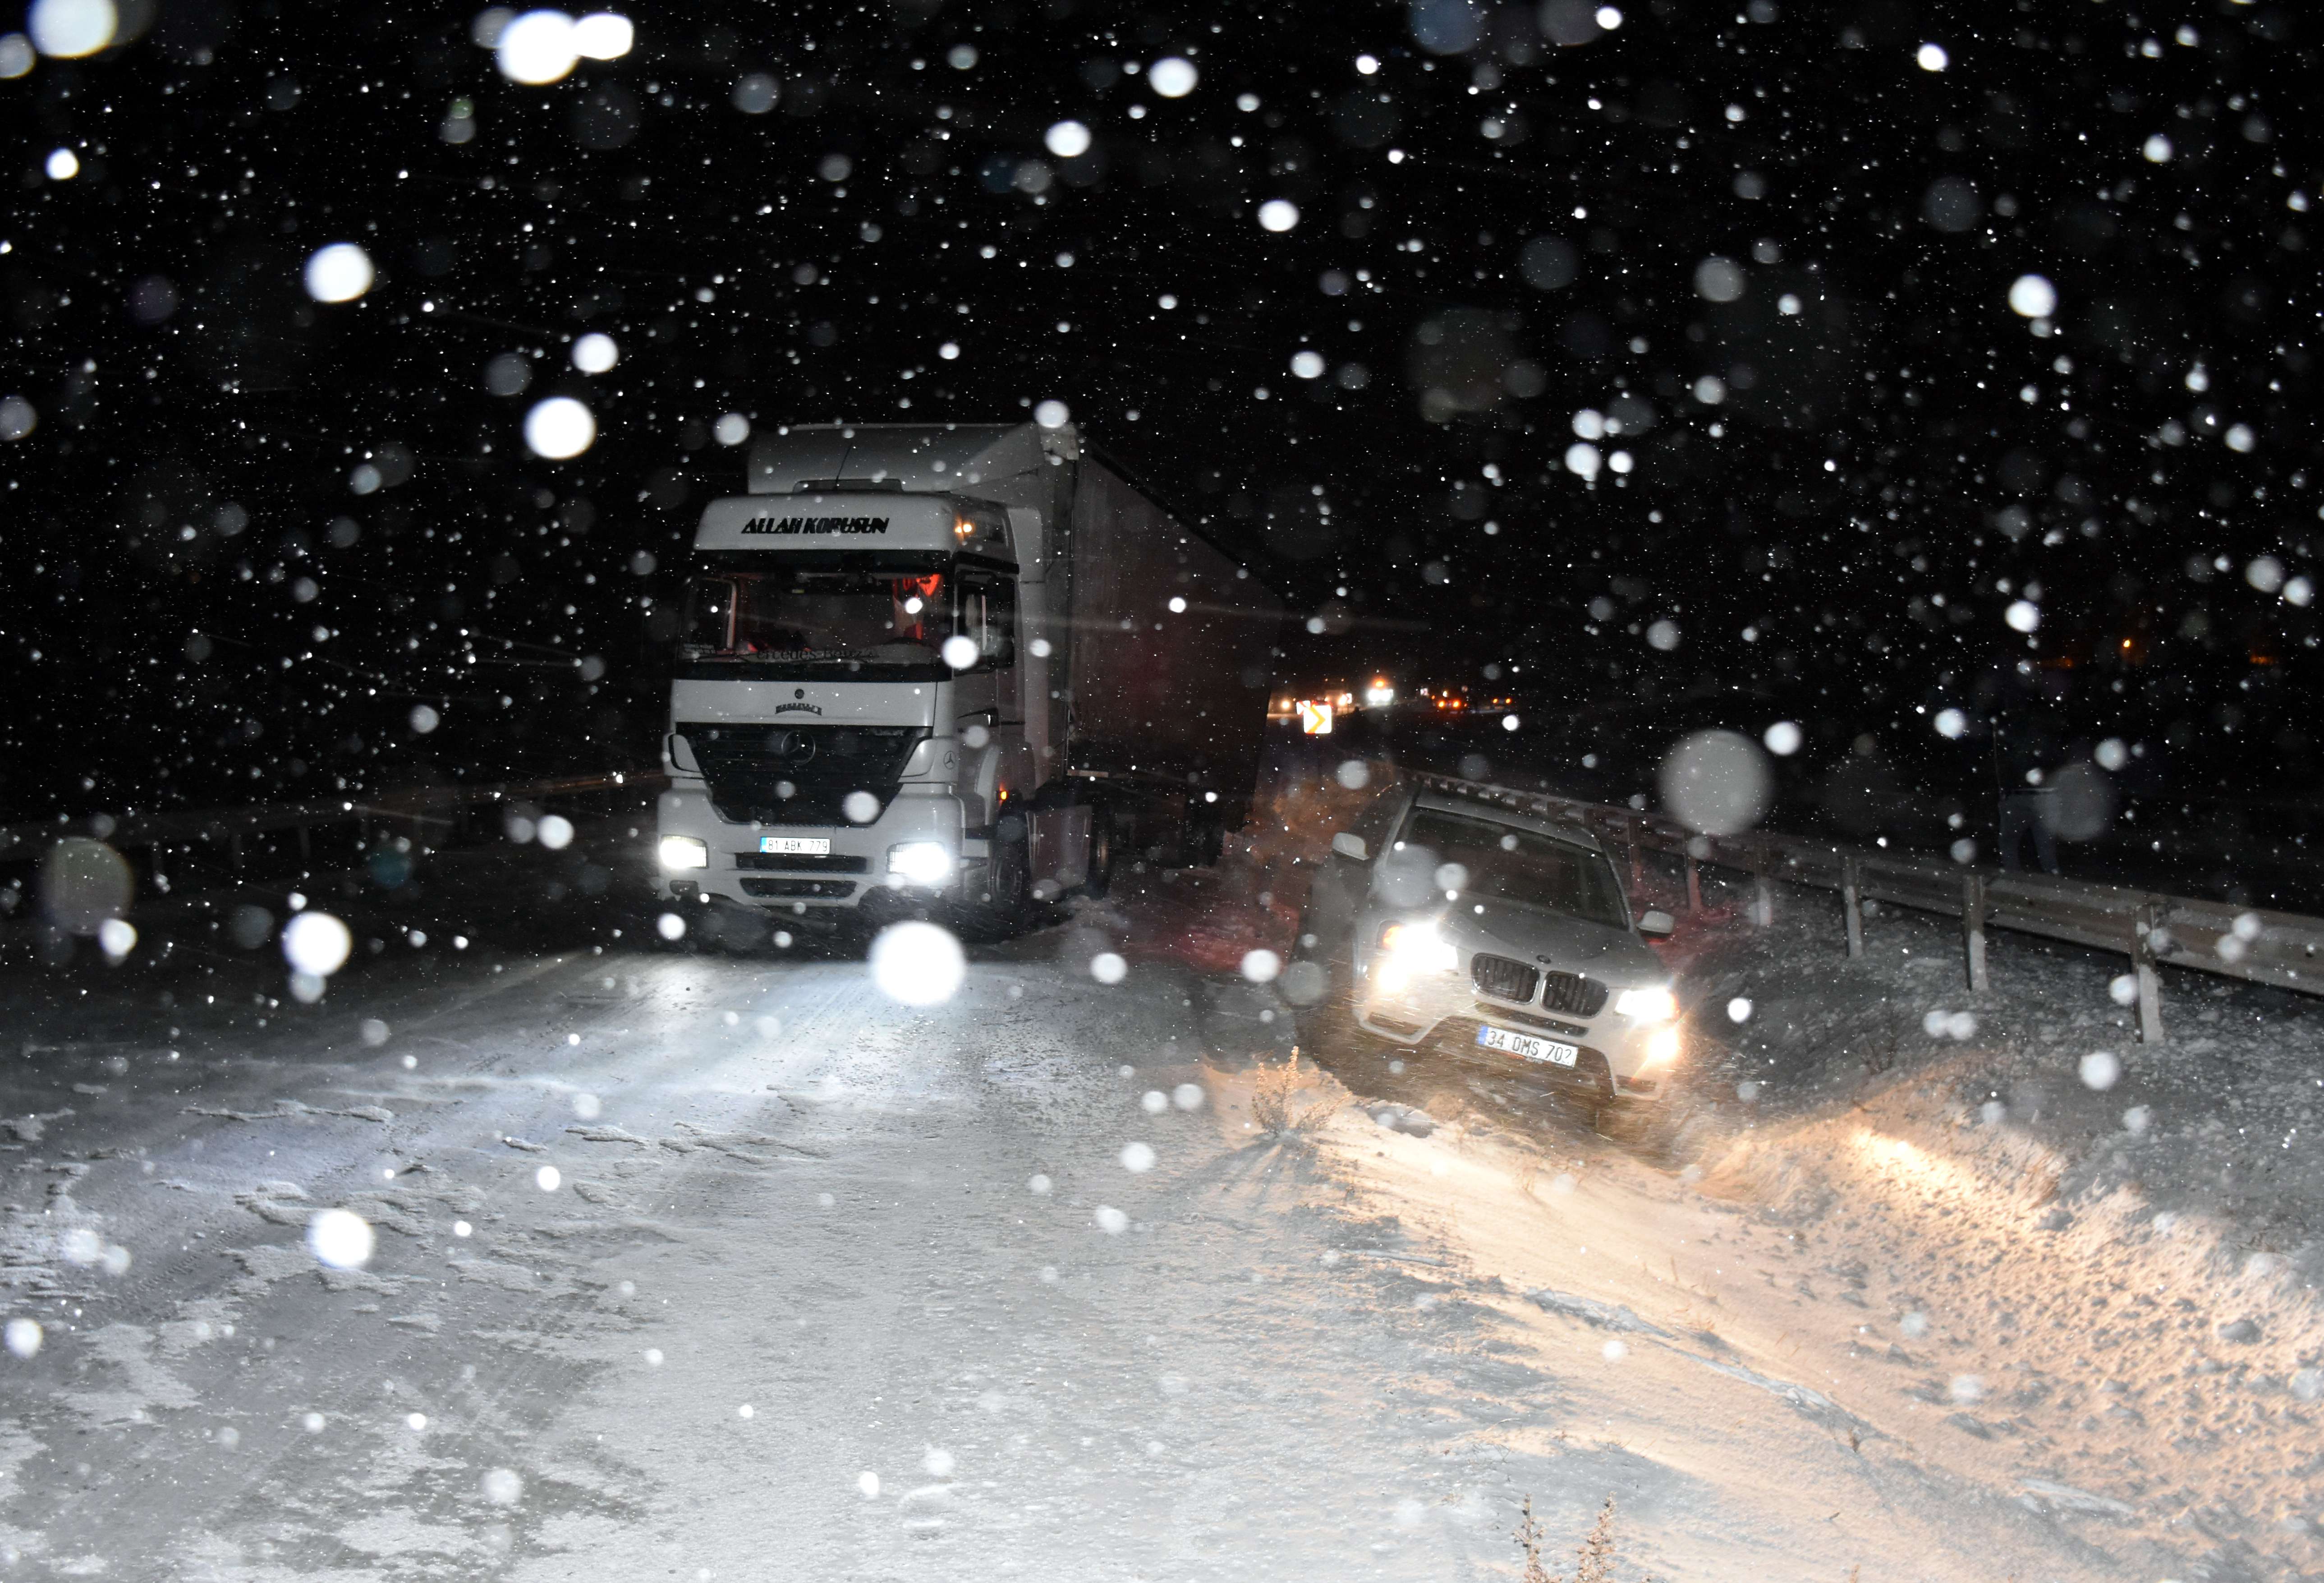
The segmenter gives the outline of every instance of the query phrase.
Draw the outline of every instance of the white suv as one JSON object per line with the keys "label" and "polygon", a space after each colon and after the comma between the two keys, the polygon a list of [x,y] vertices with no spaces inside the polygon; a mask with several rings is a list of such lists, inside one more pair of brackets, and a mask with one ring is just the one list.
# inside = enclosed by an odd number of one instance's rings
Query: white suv
{"label": "white suv", "polygon": [[1400,787],[1385,793],[1333,840],[1333,854],[1314,883],[1302,928],[1303,950],[1329,963],[1346,962],[1354,1019],[1366,1032],[1420,1051],[1456,1048],[1531,1069],[1601,1106],[1664,1098],[1684,1041],[1672,977],[1646,940],[1667,937],[1674,926],[1668,914],[1650,911],[1634,921],[1614,866],[1590,833],[1453,793]]}

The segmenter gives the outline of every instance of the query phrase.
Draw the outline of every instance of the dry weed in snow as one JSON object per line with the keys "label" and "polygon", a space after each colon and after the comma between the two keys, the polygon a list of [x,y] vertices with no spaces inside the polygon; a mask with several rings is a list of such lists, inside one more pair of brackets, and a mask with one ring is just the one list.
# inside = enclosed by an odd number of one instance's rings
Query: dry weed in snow
{"label": "dry weed in snow", "polygon": [[[1616,1503],[1610,1493],[1606,1498],[1589,1533],[1576,1550],[1577,1564],[1570,1583],[1614,1583],[1613,1564],[1617,1554],[1614,1530]],[[1544,1531],[1532,1513],[1529,1495],[1522,1502],[1520,1521],[1514,1532],[1514,1539],[1526,1556],[1519,1583],[1569,1583],[1562,1575],[1549,1572],[1540,1560]],[[1642,1583],[1653,1583],[1650,1576]]]}
{"label": "dry weed in snow", "polygon": [[1327,1089],[1302,1106],[1297,1102],[1303,1077],[1298,1051],[1295,1048],[1287,1062],[1278,1068],[1259,1061],[1254,1068],[1250,1108],[1251,1118],[1261,1131],[1283,1140],[1314,1129],[1339,1109],[1346,1096],[1333,1078],[1310,1066],[1306,1073],[1319,1078]]}

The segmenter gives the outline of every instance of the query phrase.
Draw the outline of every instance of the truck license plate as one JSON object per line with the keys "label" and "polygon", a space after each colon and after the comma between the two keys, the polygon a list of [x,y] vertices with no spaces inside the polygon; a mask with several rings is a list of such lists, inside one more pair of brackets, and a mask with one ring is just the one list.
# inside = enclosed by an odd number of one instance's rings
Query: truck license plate
{"label": "truck license plate", "polygon": [[764,836],[760,838],[759,849],[761,854],[770,855],[822,856],[831,855],[831,838],[823,837],[789,837]]}
{"label": "truck license plate", "polygon": [[1482,1047],[1517,1055],[1526,1060],[1571,1068],[1576,1064],[1579,1051],[1576,1046],[1490,1027],[1480,1025],[1476,1041]]}

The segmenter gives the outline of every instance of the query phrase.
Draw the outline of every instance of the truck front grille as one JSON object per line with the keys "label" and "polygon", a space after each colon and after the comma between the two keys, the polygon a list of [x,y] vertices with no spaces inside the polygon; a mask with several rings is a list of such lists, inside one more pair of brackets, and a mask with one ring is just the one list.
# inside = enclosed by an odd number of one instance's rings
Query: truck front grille
{"label": "truck front grille", "polygon": [[677,724],[675,732],[707,783],[711,801],[723,819],[738,823],[835,826],[870,821],[850,818],[844,805],[853,792],[865,792],[874,800],[873,819],[897,793],[907,761],[927,731],[917,727],[748,725],[688,722]]}
{"label": "truck front grille", "polygon": [[1545,975],[1546,986],[1543,1004],[1548,1011],[1582,1018],[1594,1017],[1604,1008],[1609,994],[1608,986],[1599,981],[1569,972],[1551,971]]}
{"label": "truck front grille", "polygon": [[1495,998],[1521,1003],[1531,1002],[1538,984],[1538,971],[1528,964],[1490,954],[1479,954],[1472,958],[1471,972],[1472,981],[1479,992]]}

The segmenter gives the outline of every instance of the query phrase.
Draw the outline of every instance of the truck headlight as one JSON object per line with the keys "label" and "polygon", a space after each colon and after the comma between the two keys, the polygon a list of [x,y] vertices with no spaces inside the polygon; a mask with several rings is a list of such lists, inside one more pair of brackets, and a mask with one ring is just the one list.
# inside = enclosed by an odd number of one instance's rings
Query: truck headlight
{"label": "truck headlight", "polygon": [[923,887],[940,887],[951,880],[954,866],[954,856],[944,842],[926,840],[902,843],[889,849],[886,872],[910,885]]}
{"label": "truck headlight", "polygon": [[665,836],[659,839],[658,853],[659,864],[666,870],[707,869],[708,862],[707,845],[700,839],[680,836]]}
{"label": "truck headlight", "polygon": [[1679,1010],[1674,994],[1666,986],[1629,988],[1620,993],[1615,1004],[1616,1014],[1636,1021],[1648,1023],[1667,1023],[1677,1019]]}

